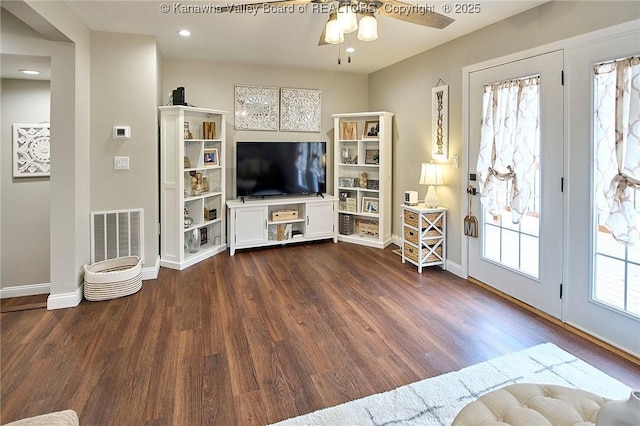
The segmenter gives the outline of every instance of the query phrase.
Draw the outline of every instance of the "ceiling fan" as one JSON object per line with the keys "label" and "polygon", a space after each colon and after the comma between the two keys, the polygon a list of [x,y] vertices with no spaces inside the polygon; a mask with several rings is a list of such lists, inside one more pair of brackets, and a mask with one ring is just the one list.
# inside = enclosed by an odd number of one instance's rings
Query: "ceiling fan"
{"label": "ceiling fan", "polygon": [[[330,17],[321,34],[318,45],[338,44],[344,41],[344,33],[350,33],[358,29],[357,15],[361,16],[358,38],[363,41],[372,41],[377,39],[377,25],[375,14],[385,16],[420,25],[438,29],[443,29],[455,20],[435,12],[432,6],[411,4],[398,0],[279,0],[271,2],[227,5],[221,11],[231,11],[239,7],[250,7],[260,9],[267,5],[271,7],[308,4],[326,5],[326,11],[329,12]],[[325,7],[319,9],[324,11]]]}

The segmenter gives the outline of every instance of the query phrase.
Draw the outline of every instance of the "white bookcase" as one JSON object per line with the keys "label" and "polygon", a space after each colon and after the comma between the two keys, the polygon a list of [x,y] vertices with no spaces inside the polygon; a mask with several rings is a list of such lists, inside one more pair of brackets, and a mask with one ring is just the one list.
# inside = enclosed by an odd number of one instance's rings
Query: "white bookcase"
{"label": "white bookcase", "polygon": [[[159,108],[161,117],[161,166],[161,247],[160,266],[181,270],[216,254],[226,250],[225,179],[225,111],[183,106],[164,106]],[[203,237],[195,252],[187,248],[188,235],[195,229],[199,229]],[[209,123],[215,123],[215,133],[206,133]],[[191,177],[195,177],[200,186],[192,190]],[[193,223],[185,222],[185,208]]]}
{"label": "white bookcase", "polygon": [[[334,114],[334,194],[340,199],[335,219],[338,226],[338,240],[380,248],[384,248],[392,242],[392,187],[391,183],[392,169],[392,118],[394,114],[390,112],[358,112],[360,113]],[[362,178],[365,173],[367,177],[366,184]],[[376,132],[369,132],[373,127]]]}
{"label": "white bookcase", "polygon": [[237,249],[287,244],[292,243],[325,239],[332,239],[337,242],[336,234],[337,230],[334,221],[336,206],[336,198],[328,194],[323,193],[324,197],[312,196],[268,197],[264,199],[227,200],[230,226],[230,256],[234,255]]}

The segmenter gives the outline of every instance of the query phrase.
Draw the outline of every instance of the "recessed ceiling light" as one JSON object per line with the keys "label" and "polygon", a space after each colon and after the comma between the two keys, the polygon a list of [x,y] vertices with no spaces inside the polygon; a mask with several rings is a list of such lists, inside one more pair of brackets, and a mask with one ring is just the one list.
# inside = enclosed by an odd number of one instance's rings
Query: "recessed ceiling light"
{"label": "recessed ceiling light", "polygon": [[36,70],[24,69],[22,69],[18,70],[22,73],[32,75],[39,75],[40,73],[40,72]]}
{"label": "recessed ceiling light", "polygon": [[189,30],[183,29],[179,31],[178,30],[178,34],[182,36],[186,37],[191,35],[191,32]]}
{"label": "recessed ceiling light", "polygon": [[355,50],[355,48],[351,47],[349,47],[344,50],[348,53],[353,53]]}

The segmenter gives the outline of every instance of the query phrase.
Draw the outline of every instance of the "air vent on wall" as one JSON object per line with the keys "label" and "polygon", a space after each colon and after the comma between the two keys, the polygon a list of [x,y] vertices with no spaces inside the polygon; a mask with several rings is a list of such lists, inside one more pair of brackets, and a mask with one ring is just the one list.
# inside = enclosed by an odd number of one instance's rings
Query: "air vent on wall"
{"label": "air vent on wall", "polygon": [[91,263],[114,258],[128,256],[138,256],[142,258],[144,253],[143,244],[144,239],[143,226],[143,209],[132,209],[128,210],[91,212]]}

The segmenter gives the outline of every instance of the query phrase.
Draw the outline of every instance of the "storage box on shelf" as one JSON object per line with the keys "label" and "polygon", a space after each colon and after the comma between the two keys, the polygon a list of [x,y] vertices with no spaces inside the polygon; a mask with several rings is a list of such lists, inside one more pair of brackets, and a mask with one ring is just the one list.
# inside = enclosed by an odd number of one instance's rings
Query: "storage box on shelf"
{"label": "storage box on shelf", "polygon": [[334,221],[337,199],[331,195],[323,193],[324,197],[314,196],[269,197],[262,199],[227,200],[230,228],[230,255],[234,255],[237,249],[286,244],[288,243],[324,239],[334,239],[337,243],[337,230]]}
{"label": "storage box on shelf", "polygon": [[402,205],[402,227],[403,233],[402,256],[402,263],[408,261],[418,267],[418,272],[422,274],[422,268],[428,266],[441,265],[444,270],[446,267],[446,209],[440,207],[436,208],[429,208],[420,204],[416,206]]}
{"label": "storage box on shelf", "polygon": [[[161,121],[161,266],[177,269],[183,269],[209,257],[226,250],[226,217],[224,213],[225,203],[225,175],[224,171],[226,124],[225,111],[183,106],[160,107]],[[191,244],[194,230],[200,239],[197,244]]]}
{"label": "storage box on shelf", "polygon": [[[392,122],[393,112],[361,112],[360,113],[334,114],[334,194],[338,195],[339,203],[335,221],[341,224],[338,240],[381,248],[385,247],[392,242],[391,226]],[[353,219],[348,223],[345,216],[349,216]]]}

